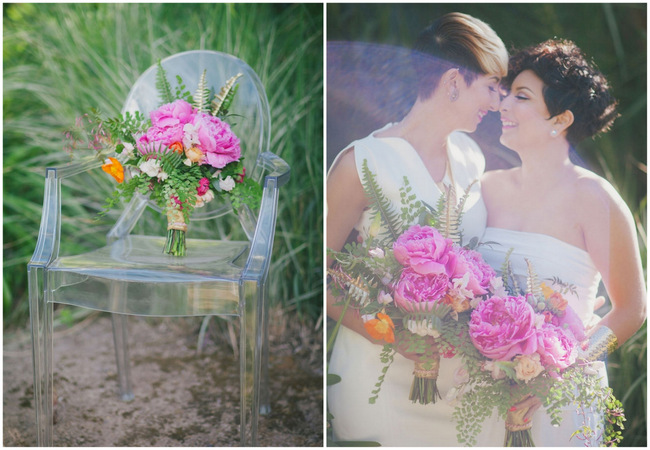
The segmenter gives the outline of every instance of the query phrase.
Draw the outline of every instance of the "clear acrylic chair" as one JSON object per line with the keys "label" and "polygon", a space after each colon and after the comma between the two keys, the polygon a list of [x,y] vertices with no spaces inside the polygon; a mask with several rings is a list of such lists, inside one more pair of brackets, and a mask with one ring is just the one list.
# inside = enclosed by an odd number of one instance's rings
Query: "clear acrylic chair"
{"label": "clear acrylic chair", "polygon": [[[162,254],[165,237],[131,234],[146,208],[158,209],[145,198],[137,196],[126,206],[107,236],[107,246],[81,254],[60,256],[61,239],[75,239],[61,234],[62,217],[61,208],[65,195],[62,180],[98,169],[103,162],[95,158],[46,170],[42,219],[35,251],[28,265],[30,315],[33,345],[34,389],[38,446],[53,446],[53,303],[59,303],[112,313],[119,391],[125,401],[133,398],[129,370],[126,321],[127,315],[148,316],[237,316],[240,323],[239,351],[241,403],[241,445],[256,445],[258,414],[268,412],[267,280],[274,237],[279,189],[289,178],[289,166],[281,159],[268,151],[270,143],[270,116],[267,98],[261,81],[248,65],[236,57],[213,51],[190,51],[171,56],[161,62],[173,87],[178,74],[191,91],[197,84],[201,74],[206,68],[208,85],[218,89],[232,76],[242,72],[238,92],[230,111],[238,115],[234,129],[240,139],[247,172],[263,184],[263,196],[258,216],[246,209],[237,212],[247,241],[231,241],[193,238],[191,224],[188,232],[187,256],[179,257]],[[146,115],[159,105],[155,83],[157,67],[153,66],[141,75],[130,91],[122,112],[139,110]],[[195,210],[191,221],[212,220],[233,212],[231,206],[213,201],[209,211]]]}

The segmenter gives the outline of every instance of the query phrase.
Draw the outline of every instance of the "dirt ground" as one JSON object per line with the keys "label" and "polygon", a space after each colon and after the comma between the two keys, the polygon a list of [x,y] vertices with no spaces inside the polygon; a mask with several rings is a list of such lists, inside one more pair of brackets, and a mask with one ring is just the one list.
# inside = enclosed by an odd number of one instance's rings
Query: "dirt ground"
{"label": "dirt ground", "polygon": [[[188,446],[219,447],[239,445],[239,399],[238,368],[225,322],[212,318],[199,356],[196,351],[201,318],[148,319],[129,317],[129,337],[132,377],[135,400],[123,403],[117,396],[117,380],[110,316],[96,313],[78,323],[55,331],[54,344],[55,389],[58,395],[54,433],[54,446]],[[271,414],[260,417],[258,446],[323,446],[323,352],[322,327],[295,323],[286,313],[272,311],[270,323],[270,376]],[[3,336],[3,446],[36,446],[30,335],[26,329]]]}

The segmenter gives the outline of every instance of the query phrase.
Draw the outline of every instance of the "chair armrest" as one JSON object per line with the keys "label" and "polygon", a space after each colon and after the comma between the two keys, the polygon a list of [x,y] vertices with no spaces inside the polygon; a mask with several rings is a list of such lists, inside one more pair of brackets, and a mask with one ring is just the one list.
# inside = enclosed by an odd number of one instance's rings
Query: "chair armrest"
{"label": "chair armrest", "polygon": [[139,194],[135,194],[118,219],[111,229],[107,234],[107,243],[110,244],[124,237],[130,233],[147,206],[149,201],[148,197],[143,196]]}
{"label": "chair armrest", "polygon": [[288,182],[290,175],[290,166],[280,157],[270,152],[264,152],[260,154],[259,163],[263,169],[269,172],[269,174],[265,176],[264,186],[265,188],[268,178],[276,179],[276,186],[279,188]]}
{"label": "chair armrest", "polygon": [[44,267],[58,256],[60,241],[61,211],[61,179],[75,175],[101,166],[102,162],[94,157],[77,162],[67,164],[57,167],[47,167],[45,175],[45,183],[43,204],[41,222],[35,250],[28,264],[29,267],[35,266]]}
{"label": "chair armrest", "polygon": [[256,226],[251,245],[250,253],[243,274],[243,280],[259,280],[267,276],[270,262],[275,230],[279,192],[279,188],[289,180],[290,168],[286,162],[272,153],[265,152],[260,155],[261,166],[270,172],[265,178],[261,204]]}

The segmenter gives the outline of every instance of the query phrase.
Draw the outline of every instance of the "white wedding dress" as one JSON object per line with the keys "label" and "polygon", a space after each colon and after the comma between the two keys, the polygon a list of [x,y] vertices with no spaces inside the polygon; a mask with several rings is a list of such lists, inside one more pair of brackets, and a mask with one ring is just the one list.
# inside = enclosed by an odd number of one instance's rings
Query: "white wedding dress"
{"label": "white wedding dress", "polygon": [[[414,362],[396,353],[394,361],[387,373],[376,403],[370,404],[369,399],[383,367],[380,358],[382,345],[374,344],[347,328],[341,327],[330,359],[328,373],[340,375],[342,381],[328,388],[328,408],[333,417],[332,423],[335,439],[339,441],[375,441],[384,446],[458,446],[455,423],[452,419],[453,408],[444,398],[454,384],[454,371],[461,366],[460,358],[442,359],[437,384],[443,399],[427,405],[414,404],[408,399],[413,376]],[[398,210],[401,206],[399,192],[406,175],[416,197],[434,207],[442,193],[428,172],[418,154],[408,142],[399,138],[375,138],[374,134],[353,143],[357,168],[361,179],[361,167],[365,159],[387,197]],[[483,173],[485,164],[484,158],[476,143],[463,133],[454,133],[449,137],[447,145],[451,171],[442,182],[449,184],[454,181],[459,198],[464,190]],[[477,182],[472,188],[464,209],[463,222],[463,239],[465,244],[475,237],[480,238],[484,232],[487,216],[485,207],[480,194],[480,186]],[[362,237],[366,235],[371,220],[370,213],[364,215],[356,227]],[[501,445],[503,438],[502,434],[495,442],[481,445]]]}
{"label": "white wedding dress", "polygon": [[[482,242],[491,244],[481,246],[479,250],[486,262],[497,270],[501,269],[507,252],[513,248],[510,258],[513,272],[518,279],[519,286],[525,287],[527,269],[526,258],[530,261],[540,280],[553,287],[552,278],[559,278],[562,282],[572,284],[575,288],[574,294],[563,294],[565,298],[586,326],[592,326],[599,319],[594,313],[594,305],[601,276],[588,253],[581,249],[547,235],[488,227],[483,237]],[[571,434],[585,421],[593,428],[602,425],[602,415],[595,413],[589,413],[585,416],[576,413],[576,408],[569,405],[563,415],[563,419],[559,427],[552,427],[550,417],[542,408],[533,415],[532,438],[536,446],[585,446],[585,441],[577,437],[570,438]],[[504,429],[484,429],[478,440],[478,445],[488,445],[481,442],[495,440],[497,435],[503,439]],[[602,377],[601,386],[607,386],[607,373],[603,365],[598,375]],[[600,444],[597,437],[588,444],[592,446]]]}

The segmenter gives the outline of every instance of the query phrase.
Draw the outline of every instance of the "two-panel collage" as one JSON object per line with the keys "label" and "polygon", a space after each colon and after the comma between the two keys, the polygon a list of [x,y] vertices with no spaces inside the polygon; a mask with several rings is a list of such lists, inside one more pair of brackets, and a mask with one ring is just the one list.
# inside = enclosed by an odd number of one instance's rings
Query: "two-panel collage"
{"label": "two-panel collage", "polygon": [[647,448],[647,3],[3,3],[3,445],[7,447],[556,447],[619,446]]}

